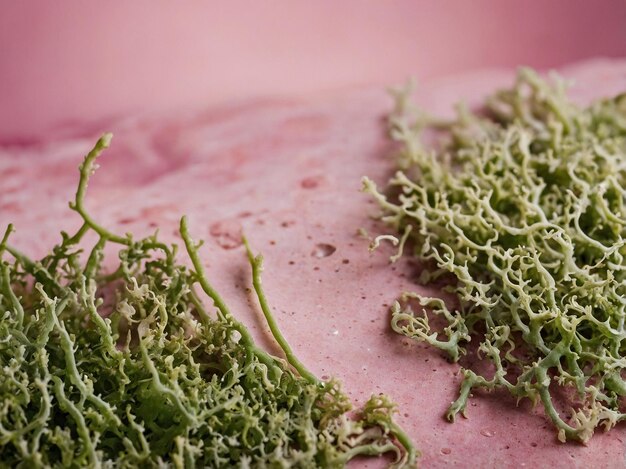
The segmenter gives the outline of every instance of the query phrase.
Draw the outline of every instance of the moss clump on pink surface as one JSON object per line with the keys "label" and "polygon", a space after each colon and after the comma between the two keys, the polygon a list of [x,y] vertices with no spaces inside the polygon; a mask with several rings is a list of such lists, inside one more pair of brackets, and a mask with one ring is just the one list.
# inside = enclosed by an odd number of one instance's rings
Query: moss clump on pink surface
{"label": "moss clump on pink surface", "polygon": [[[83,203],[88,182],[99,153],[109,145],[110,135],[104,135],[82,163],[76,199],[70,206],[84,221],[75,235],[62,234],[62,241],[42,260],[35,262],[9,245],[12,226],[8,226],[0,246],[0,466],[15,467],[342,467],[355,456],[395,455],[395,467],[414,467],[419,454],[392,417],[394,406],[386,396],[373,396],[354,418],[347,415],[352,406],[336,381],[321,382],[296,358],[277,326],[261,288],[262,259],[248,251],[255,290],[270,329],[287,360],[270,355],[255,344],[247,328],[237,320],[208,280],[184,218],[180,222],[180,232],[193,267],[189,268],[177,259],[177,247],[160,242],[156,235],[137,240],[129,234],[122,236],[103,228],[87,212]],[[104,271],[104,257],[112,248],[118,252],[117,268]],[[90,250],[83,252],[89,238],[97,239]]]}
{"label": "moss clump on pink surface", "polygon": [[[507,389],[515,398],[541,402],[562,440],[589,441],[598,425],[609,429],[626,418],[621,403],[626,393],[626,204],[626,99],[622,95],[579,108],[568,99],[564,82],[556,77],[544,82],[533,70],[521,69],[513,87],[497,92],[486,100],[484,107],[475,113],[460,105],[457,118],[449,122],[437,121],[413,108],[409,100],[409,89],[396,91],[397,105],[389,120],[391,137],[401,144],[400,169],[390,182],[394,195],[384,196],[367,177],[363,187],[379,201],[386,220],[400,236],[384,235],[376,241],[389,240],[422,261],[424,283],[444,276],[456,301],[454,307],[439,299],[408,292],[392,309],[392,327],[396,332],[445,350],[454,362],[466,353],[470,341],[478,341],[478,355],[491,363],[491,372],[482,375],[477,369],[462,368],[463,380],[458,398],[446,413],[449,420],[465,410],[471,392],[478,389]],[[433,130],[437,141],[430,149],[423,143],[423,130]],[[434,314],[444,321],[444,329],[433,328],[428,319]],[[572,412],[564,413],[557,410],[563,400],[562,395]]]}

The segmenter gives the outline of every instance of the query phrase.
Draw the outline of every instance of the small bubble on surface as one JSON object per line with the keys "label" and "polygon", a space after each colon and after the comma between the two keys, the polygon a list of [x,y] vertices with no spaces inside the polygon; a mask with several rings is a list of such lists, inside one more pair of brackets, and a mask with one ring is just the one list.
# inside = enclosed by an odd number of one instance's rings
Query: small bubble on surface
{"label": "small bubble on surface", "polygon": [[327,257],[331,255],[336,251],[336,247],[330,244],[324,243],[318,243],[312,251],[311,256],[318,258],[323,258]]}

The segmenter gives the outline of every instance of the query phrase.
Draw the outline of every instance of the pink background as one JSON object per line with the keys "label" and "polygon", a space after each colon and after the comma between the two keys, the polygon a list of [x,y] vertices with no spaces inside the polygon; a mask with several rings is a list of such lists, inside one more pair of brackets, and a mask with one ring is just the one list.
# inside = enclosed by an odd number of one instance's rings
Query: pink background
{"label": "pink background", "polygon": [[358,84],[398,82],[411,74],[424,80],[472,68],[525,64],[546,68],[593,56],[624,56],[626,52],[626,2],[621,0],[554,0],[498,1],[494,0],[388,1],[349,0],[312,2],[271,0],[260,2],[153,1],[113,2],[79,1],[49,2],[29,0],[3,3],[0,13],[0,143],[27,143],[37,141],[53,130],[72,133],[87,126],[100,127],[115,116],[130,113],[160,113],[183,107],[204,107],[251,97],[285,96]]}

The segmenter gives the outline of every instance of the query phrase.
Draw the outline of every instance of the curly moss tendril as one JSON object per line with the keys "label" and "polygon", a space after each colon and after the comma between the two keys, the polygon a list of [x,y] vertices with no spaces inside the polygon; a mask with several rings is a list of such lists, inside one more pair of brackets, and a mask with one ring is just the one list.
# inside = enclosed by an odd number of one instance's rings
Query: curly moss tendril
{"label": "curly moss tendril", "polygon": [[[184,217],[179,228],[193,269],[176,260],[177,247],[159,242],[156,235],[137,240],[130,234],[118,235],[98,224],[87,212],[83,199],[98,156],[110,143],[110,134],[102,137],[80,166],[80,180],[75,200],[69,206],[82,217],[83,224],[73,236],[63,232],[61,242],[44,258],[35,262],[8,244],[14,228],[10,224],[0,242],[0,467],[342,467],[356,455],[395,454],[395,467],[415,467],[418,452],[392,418],[394,407],[385,396],[373,396],[354,419],[346,416],[352,405],[336,381],[320,382],[296,357],[279,331],[260,285],[261,260],[248,249],[255,289],[272,333],[283,350],[287,360],[274,357],[257,346],[245,326],[237,320],[207,279],[199,257],[198,246],[190,237]],[[103,264],[106,246],[117,246],[118,267],[105,271]],[[86,250],[88,232],[98,240]],[[209,299],[198,296],[198,285]]]}
{"label": "curly moss tendril", "polygon": [[[442,300],[409,293],[392,307],[392,327],[397,333],[426,342],[445,351],[454,362],[466,353],[469,340],[479,340],[478,354],[492,363],[491,373],[481,374],[475,369],[463,369],[463,380],[458,399],[448,408],[448,420],[465,411],[469,395],[475,389],[505,389],[518,399],[540,401],[562,440],[589,441],[598,425],[609,429],[626,418],[621,404],[626,393],[624,374],[626,366],[626,101],[622,95],[580,108],[567,98],[565,83],[556,76],[546,82],[530,69],[520,69],[514,86],[489,96],[483,108],[473,113],[461,106],[457,118],[450,122],[436,121],[410,105],[410,88],[395,90],[396,108],[389,120],[391,137],[401,144],[399,170],[390,183],[394,196],[383,195],[372,181],[364,177],[364,189],[379,201],[385,221],[405,236],[391,240],[402,247],[407,241],[424,266],[423,282],[446,276],[457,306],[450,310]],[[444,320],[446,328],[433,331],[428,319],[434,315]],[[556,409],[564,399],[572,410],[569,417]],[[431,149],[423,141],[425,130],[436,136]],[[412,310],[416,299],[421,313]]]}

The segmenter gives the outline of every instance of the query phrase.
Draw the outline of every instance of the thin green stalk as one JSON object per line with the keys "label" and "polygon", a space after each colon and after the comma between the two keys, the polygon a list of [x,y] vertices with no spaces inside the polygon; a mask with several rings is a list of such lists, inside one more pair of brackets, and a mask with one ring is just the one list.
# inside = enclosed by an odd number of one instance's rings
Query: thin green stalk
{"label": "thin green stalk", "polygon": [[298,359],[287,341],[282,334],[267,302],[265,294],[262,287],[261,274],[263,267],[263,261],[262,256],[254,256],[246,238],[244,237],[244,243],[252,270],[253,285],[265,319],[275,340],[279,344],[285,355],[289,364],[293,366],[298,372],[303,377],[313,384],[319,384],[320,382],[316,376],[308,370],[302,362]]}

